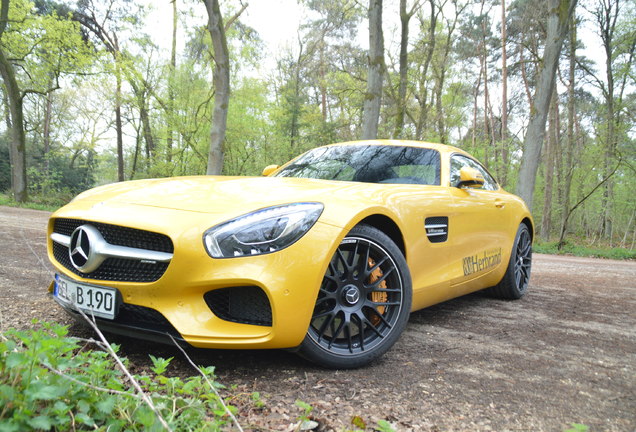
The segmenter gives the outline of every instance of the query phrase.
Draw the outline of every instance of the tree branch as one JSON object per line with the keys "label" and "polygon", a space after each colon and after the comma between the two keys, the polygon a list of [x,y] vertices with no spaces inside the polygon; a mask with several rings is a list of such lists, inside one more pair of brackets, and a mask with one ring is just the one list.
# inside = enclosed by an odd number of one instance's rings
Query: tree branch
{"label": "tree branch", "polygon": [[241,2],[241,9],[234,15],[228,19],[224,26],[224,31],[227,32],[233,23],[239,18],[241,14],[245,11],[249,4],[248,3],[242,4]]}
{"label": "tree branch", "polygon": [[622,162],[622,157],[619,156],[619,159],[617,164],[613,171],[600,182],[586,195],[573,206],[568,212],[563,222],[563,223],[559,240],[557,247],[558,250],[561,250],[565,243],[564,242],[565,233],[567,229],[567,223],[571,214],[584,202],[600,187],[605,183],[616,173]]}

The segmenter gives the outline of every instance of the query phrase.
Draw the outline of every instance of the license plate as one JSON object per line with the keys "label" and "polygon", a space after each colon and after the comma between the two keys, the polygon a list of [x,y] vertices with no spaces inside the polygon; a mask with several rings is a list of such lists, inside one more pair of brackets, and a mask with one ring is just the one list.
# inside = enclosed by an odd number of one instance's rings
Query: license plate
{"label": "license plate", "polygon": [[110,319],[115,319],[117,294],[117,290],[113,288],[103,287],[78,283],[57,274],[55,278],[54,296],[75,309],[82,309],[89,317],[92,313],[93,316]]}

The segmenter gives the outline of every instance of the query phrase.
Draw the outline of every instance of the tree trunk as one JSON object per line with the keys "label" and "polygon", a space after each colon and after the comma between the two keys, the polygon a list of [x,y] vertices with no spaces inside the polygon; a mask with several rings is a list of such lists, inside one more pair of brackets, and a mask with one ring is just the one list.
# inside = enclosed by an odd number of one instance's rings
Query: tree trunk
{"label": "tree trunk", "polygon": [[300,133],[299,128],[299,120],[301,107],[300,98],[300,86],[301,64],[303,49],[302,42],[301,44],[295,68],[294,81],[294,91],[292,109],[292,115],[290,127],[290,151],[289,158],[292,158],[297,152],[297,144]]}
{"label": "tree trunk", "polygon": [[530,90],[530,86],[527,75],[526,68],[526,61],[524,57],[524,49],[523,45],[519,45],[520,68],[521,70],[522,80],[524,84],[524,88],[527,100],[528,100],[528,105],[533,106],[533,98]]}
{"label": "tree trunk", "polygon": [[433,56],[436,44],[436,27],[438,14],[434,0],[429,0],[430,7],[431,11],[429,27],[429,35],[426,54],[420,78],[419,86],[420,90],[420,96],[416,96],[416,98],[420,107],[420,111],[416,127],[416,139],[421,141],[423,133],[428,129],[428,113],[429,109],[428,102],[428,88],[427,84],[428,78],[428,72]]}
{"label": "tree trunk", "polygon": [[[616,21],[619,11],[619,0],[614,1],[602,2],[602,4],[598,19],[601,26],[600,31],[606,57],[605,66],[605,70],[607,86],[607,90],[605,94],[607,118],[606,119],[606,137],[604,159],[604,171],[606,177],[611,169],[612,161],[614,160],[616,147],[615,112],[615,89],[613,63],[614,45],[614,33]],[[605,183],[603,192],[602,201],[603,216],[601,224],[601,231],[600,235],[611,240],[612,232],[612,226],[613,180],[611,179]]]}
{"label": "tree trunk", "polygon": [[406,6],[407,0],[400,0],[400,12],[401,34],[400,44],[399,67],[399,82],[397,106],[396,123],[393,138],[402,138],[406,108],[406,93],[407,85],[408,63],[408,46],[409,22],[413,14],[413,10],[409,13]]}
{"label": "tree trunk", "polygon": [[532,208],[536,177],[542,147],[545,135],[545,129],[550,100],[555,85],[556,71],[561,49],[572,14],[578,0],[548,0],[549,13],[547,23],[547,35],[542,64],[539,74],[536,90],[531,109],[531,115],[526,134],[524,138],[523,153],[517,185],[517,193],[526,203],[531,210]]}
{"label": "tree trunk", "polygon": [[[576,49],[577,35],[575,21],[576,21],[575,14],[573,14],[570,25],[569,66],[569,83],[567,91],[568,99],[567,142],[565,152],[565,168],[564,166],[565,175],[563,189],[563,201],[561,205],[562,210],[561,227],[564,236],[567,229],[566,223],[569,216],[571,186],[572,182],[573,167],[573,156],[575,145],[574,127],[575,113],[575,97],[574,93],[575,83],[576,59]],[[562,242],[563,238],[559,240]]]}
{"label": "tree trunk", "polygon": [[140,129],[142,129],[142,127],[138,126],[136,127],[136,131],[135,150],[133,156],[133,160],[130,175],[130,179],[132,180],[134,179],[136,174],[141,144],[141,136]]}
{"label": "tree trunk", "polygon": [[229,53],[221,14],[218,0],[204,0],[208,14],[208,22],[207,27],[212,40],[214,55],[214,64],[213,81],[215,92],[214,106],[210,134],[210,144],[207,168],[207,175],[218,175],[222,173],[224,152],[223,147],[226,129],[229,104],[230,88]]}
{"label": "tree trunk", "polygon": [[119,52],[114,52],[116,72],[115,70],[116,78],[115,105],[116,135],[117,154],[118,164],[117,162],[118,170],[118,181],[122,182],[125,180],[124,167],[123,140],[123,131],[121,111],[122,101],[122,84],[120,59]]}
{"label": "tree trunk", "polygon": [[324,52],[325,49],[324,36],[323,39],[320,43],[320,66],[319,70],[320,76],[320,85],[319,83],[321,98],[321,103],[322,121],[324,125],[327,120],[327,97],[326,78]]}
{"label": "tree trunk", "polygon": [[147,102],[143,93],[138,96],[140,114],[140,118],[142,125],[143,134],[146,145],[146,154],[148,159],[150,160],[154,159],[155,155],[155,145],[150,121],[150,117],[148,111]]}
{"label": "tree trunk", "polygon": [[175,96],[175,76],[176,66],[177,32],[178,19],[177,8],[177,0],[172,0],[173,8],[173,20],[171,54],[168,83],[168,111],[166,114],[167,118],[166,145],[166,159],[170,166],[172,160],[172,154],[174,131],[174,118]]}
{"label": "tree trunk", "polygon": [[363,108],[362,139],[373,139],[377,138],[381,102],[384,64],[384,46],[382,26],[382,0],[369,0],[369,9],[368,13],[369,23],[369,53],[368,57],[369,61],[367,83],[367,88]]}
{"label": "tree trunk", "polygon": [[491,117],[489,114],[490,102],[488,82],[488,73],[486,41],[485,36],[486,29],[484,24],[482,23],[483,38],[481,42],[482,47],[481,63],[484,91],[484,122],[483,127],[484,139],[486,143],[484,151],[484,157],[483,162],[487,168],[490,164],[489,157],[489,151],[494,143],[494,133],[490,119]]}
{"label": "tree trunk", "polygon": [[502,96],[501,119],[501,145],[502,167],[500,171],[499,180],[501,185],[505,187],[507,183],[508,165],[508,102],[507,77],[508,73],[507,66],[507,57],[506,44],[507,40],[506,15],[506,4],[505,0],[502,0],[501,9],[502,13],[501,17],[502,21],[501,27],[502,49]]}
{"label": "tree trunk", "polygon": [[454,5],[455,15],[451,24],[447,20],[446,25],[446,38],[442,46],[442,53],[439,57],[439,62],[434,62],[435,80],[436,110],[436,116],[437,130],[440,142],[444,144],[448,143],[448,131],[446,125],[446,117],[444,110],[443,96],[445,83],[446,73],[450,68],[448,65],[448,61],[451,50],[454,46],[453,42],[454,34],[460,15],[466,6],[459,7],[456,3]]}
{"label": "tree trunk", "polygon": [[552,204],[554,180],[555,162],[558,141],[557,130],[558,127],[556,111],[558,111],[556,88],[553,93],[550,110],[549,119],[549,130],[548,139],[544,150],[545,156],[545,161],[544,163],[545,169],[544,205],[542,214],[540,235],[543,241],[549,241],[552,228]]}
{"label": "tree trunk", "polygon": [[43,125],[43,148],[44,170],[48,175],[50,168],[50,154],[51,132],[52,101],[52,91],[48,91],[46,95],[45,104],[45,109]]}
{"label": "tree trunk", "polygon": [[483,73],[482,67],[480,68],[480,72],[477,83],[474,88],[473,93],[473,116],[472,123],[471,146],[470,151],[474,152],[476,148],[476,140],[478,109],[478,99],[479,91],[481,87],[481,81]]}
{"label": "tree trunk", "polygon": [[[11,171],[11,185],[14,198],[19,203],[26,202],[28,198],[26,168],[26,141],[24,129],[23,106],[23,98],[15,76],[15,71],[12,64],[7,59],[4,50],[0,47],[0,74],[2,77],[7,96],[11,121],[9,134],[10,138],[9,147]],[[8,21],[9,0],[2,0],[0,11],[0,39],[3,35]]]}

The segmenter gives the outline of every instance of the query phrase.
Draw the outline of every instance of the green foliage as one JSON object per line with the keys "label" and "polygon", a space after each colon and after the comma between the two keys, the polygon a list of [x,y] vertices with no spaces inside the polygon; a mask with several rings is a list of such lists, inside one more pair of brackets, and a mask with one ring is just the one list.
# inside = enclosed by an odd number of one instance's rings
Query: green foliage
{"label": "green foliage", "polygon": [[309,404],[305,402],[300,400],[295,400],[295,405],[303,410],[303,414],[300,417],[301,420],[306,420],[308,419],[310,414],[313,410],[313,407]]}
{"label": "green foliage", "polygon": [[[163,430],[155,413],[141,400],[107,352],[89,349],[80,340],[68,336],[67,328],[56,324],[42,323],[38,330],[18,331],[12,328],[0,334],[0,431],[18,431],[38,429],[61,431],[80,429],[95,429],[117,431]],[[229,422],[220,400],[208,387],[201,376],[183,379],[166,375],[171,359],[162,359],[151,356],[153,375],[141,374],[134,377],[150,397],[161,415],[174,431],[211,431],[220,429]],[[213,379],[213,368],[202,368],[208,379]]]}
{"label": "green foliage", "polygon": [[62,17],[57,15],[56,11],[43,15],[36,10],[32,2],[25,0],[11,0],[9,10],[9,25],[0,42],[2,47],[19,67],[17,76],[23,82],[20,87],[28,91],[45,92],[58,86],[57,80],[62,73],[77,72],[89,66],[93,60],[92,52],[83,40],[79,28],[79,23],[72,21],[69,16]]}
{"label": "green foliage", "polygon": [[564,430],[564,432],[588,432],[590,428],[587,425],[575,423],[571,423],[570,425],[571,427],[567,429]]}
{"label": "green foliage", "polygon": [[9,152],[8,147],[5,146],[4,143],[0,143],[0,191],[5,191],[9,190],[11,186],[10,167]]}
{"label": "green foliage", "polygon": [[45,161],[33,165],[28,168],[28,175],[30,179],[29,188],[29,193],[36,196],[39,194],[43,196],[52,194],[57,198],[68,201],[73,197],[83,191],[93,186],[94,182],[92,153],[90,153],[88,158],[81,157],[77,157],[71,160],[66,155],[59,153],[50,153]]}
{"label": "green foliage", "polygon": [[351,420],[351,424],[357,428],[364,430],[365,430],[367,426],[363,419],[359,416],[354,416]]}
{"label": "green foliage", "polygon": [[17,203],[11,194],[0,192],[0,205],[14,207],[28,208],[38,210],[49,211],[51,212],[56,210],[67,203],[69,201],[59,197],[55,194],[43,196],[39,195],[28,197],[30,198],[29,202],[23,203]]}
{"label": "green foliage", "polygon": [[636,250],[630,250],[625,248],[607,247],[594,247],[567,242],[563,245],[561,249],[558,248],[558,242],[538,242],[533,245],[533,251],[537,253],[551,254],[570,255],[585,257],[591,257],[624,260],[636,260]]}
{"label": "green foliage", "polygon": [[384,420],[379,420],[377,426],[377,431],[382,432],[395,432],[395,430],[391,425],[391,424]]}

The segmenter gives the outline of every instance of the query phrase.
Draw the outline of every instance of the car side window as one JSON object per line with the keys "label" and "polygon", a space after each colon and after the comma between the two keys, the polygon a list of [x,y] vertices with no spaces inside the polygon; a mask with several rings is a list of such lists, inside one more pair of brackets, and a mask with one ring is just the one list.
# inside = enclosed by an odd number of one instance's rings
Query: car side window
{"label": "car side window", "polygon": [[451,156],[450,171],[450,186],[456,186],[460,179],[460,170],[464,167],[470,167],[479,171],[483,176],[485,181],[482,189],[487,190],[498,190],[498,185],[494,179],[483,166],[474,160],[463,155],[456,154]]}

